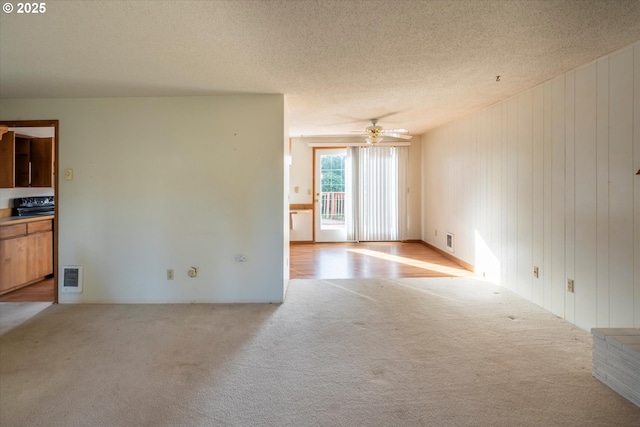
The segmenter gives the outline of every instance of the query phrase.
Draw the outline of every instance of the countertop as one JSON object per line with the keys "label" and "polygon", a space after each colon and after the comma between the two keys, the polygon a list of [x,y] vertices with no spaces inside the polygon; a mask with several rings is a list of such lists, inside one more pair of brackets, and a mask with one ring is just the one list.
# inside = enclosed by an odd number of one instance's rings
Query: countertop
{"label": "countertop", "polygon": [[0,226],[5,226],[18,224],[31,222],[38,221],[54,219],[54,215],[35,215],[31,216],[15,216],[0,218]]}

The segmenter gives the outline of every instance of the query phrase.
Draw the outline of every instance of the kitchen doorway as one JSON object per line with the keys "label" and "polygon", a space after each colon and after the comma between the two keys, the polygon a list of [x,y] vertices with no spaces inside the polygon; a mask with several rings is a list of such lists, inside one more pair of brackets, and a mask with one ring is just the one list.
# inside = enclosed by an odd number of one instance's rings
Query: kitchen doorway
{"label": "kitchen doorway", "polygon": [[[50,184],[39,186],[21,183],[17,185],[0,187],[0,221],[4,222],[3,228],[7,231],[9,226],[15,224],[16,234],[23,226],[29,242],[36,242],[39,246],[51,244],[49,258],[46,263],[39,262],[37,267],[32,267],[28,261],[26,269],[38,268],[37,276],[44,275],[44,279],[36,282],[30,280],[28,285],[20,288],[14,288],[0,296],[0,301],[11,302],[58,302],[58,226],[59,222],[58,183],[59,127],[59,120],[26,120],[14,121],[0,120],[0,126],[2,130],[10,131],[24,139],[42,139],[51,138],[53,142],[49,160],[52,161],[51,168],[52,175]],[[15,199],[48,198],[55,199],[53,217],[49,224],[49,237],[46,236],[46,230],[42,229],[42,225],[45,221],[30,222],[31,218],[15,217],[15,211],[13,205]],[[32,174],[33,164],[29,163],[28,169]],[[6,246],[13,248],[20,246],[14,243]],[[24,224],[32,223],[32,227],[24,226]],[[30,275],[33,271],[26,271],[25,275]],[[38,235],[31,236],[32,231]],[[48,264],[48,269],[42,266]]]}

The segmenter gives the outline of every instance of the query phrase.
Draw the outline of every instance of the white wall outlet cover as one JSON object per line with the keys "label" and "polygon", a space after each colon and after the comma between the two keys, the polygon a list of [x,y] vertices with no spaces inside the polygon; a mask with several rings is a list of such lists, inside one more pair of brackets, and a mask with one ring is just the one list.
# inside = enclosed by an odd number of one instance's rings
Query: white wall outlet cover
{"label": "white wall outlet cover", "polygon": [[567,291],[571,293],[574,293],[575,291],[575,287],[574,280],[572,279],[567,279]]}
{"label": "white wall outlet cover", "polygon": [[83,290],[83,266],[64,266],[62,269],[59,280],[59,286],[62,292],[75,293],[81,293]]}

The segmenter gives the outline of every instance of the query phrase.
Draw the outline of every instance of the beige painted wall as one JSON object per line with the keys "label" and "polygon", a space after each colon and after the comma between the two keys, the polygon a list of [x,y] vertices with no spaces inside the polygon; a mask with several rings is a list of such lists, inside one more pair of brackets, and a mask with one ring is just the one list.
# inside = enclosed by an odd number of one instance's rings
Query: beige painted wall
{"label": "beige painted wall", "polygon": [[[504,102],[423,135],[423,239],[444,250],[446,232],[455,233],[455,256],[474,265],[479,273],[587,330],[593,327],[640,327],[640,177],[634,174],[640,167],[640,42],[560,76]],[[575,280],[575,293],[566,292],[566,278]],[[533,276],[533,266],[539,267],[539,278]]]}
{"label": "beige painted wall", "polygon": [[[4,120],[59,119],[59,170],[74,169],[74,181],[60,180],[58,196],[59,212],[59,265],[84,265],[84,292],[80,294],[60,294],[60,302],[282,302],[288,261],[284,252],[286,232],[284,228],[286,199],[284,97],[280,95],[203,96],[202,97],[14,100],[0,100],[0,118]],[[200,267],[199,278],[191,279],[186,274],[190,266]],[[165,280],[168,267],[175,269],[175,280]],[[235,256],[242,253],[247,255],[247,263],[236,263]]]}
{"label": "beige painted wall", "polygon": [[[305,142],[303,138],[291,138],[291,160],[290,171],[291,177],[289,190],[291,204],[313,204],[313,175],[312,171],[313,157],[313,149]],[[292,224],[293,228],[290,231],[290,237],[291,241],[313,241],[313,213],[304,213],[296,214],[292,216]]]}

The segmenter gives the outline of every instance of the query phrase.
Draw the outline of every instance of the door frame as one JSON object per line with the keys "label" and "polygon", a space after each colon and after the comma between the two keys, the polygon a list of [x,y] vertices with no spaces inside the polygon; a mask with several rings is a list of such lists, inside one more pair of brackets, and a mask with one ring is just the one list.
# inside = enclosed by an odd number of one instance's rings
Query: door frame
{"label": "door frame", "polygon": [[[317,208],[318,202],[316,202],[317,192],[319,185],[321,188],[321,183],[318,183],[316,179],[317,174],[316,167],[317,160],[318,150],[345,150],[348,148],[343,145],[330,145],[332,146],[313,147],[312,166],[312,186],[313,190],[312,197],[313,195],[312,204],[312,238],[314,243],[321,243],[316,241],[316,230],[317,214],[316,210]],[[347,239],[345,238],[344,242],[347,242]]]}
{"label": "door frame", "polygon": [[55,199],[53,227],[53,256],[54,304],[58,304],[58,266],[59,216],[59,199],[58,195],[59,191],[58,169],[59,161],[59,147],[60,143],[59,136],[59,120],[0,120],[0,125],[4,125],[8,127],[54,127],[54,166],[53,170],[54,176],[54,195]]}

